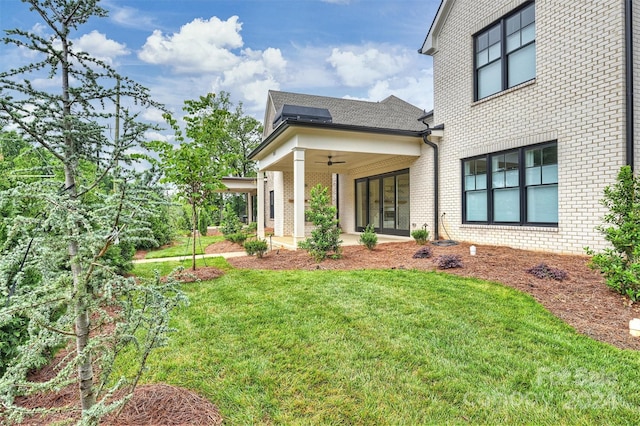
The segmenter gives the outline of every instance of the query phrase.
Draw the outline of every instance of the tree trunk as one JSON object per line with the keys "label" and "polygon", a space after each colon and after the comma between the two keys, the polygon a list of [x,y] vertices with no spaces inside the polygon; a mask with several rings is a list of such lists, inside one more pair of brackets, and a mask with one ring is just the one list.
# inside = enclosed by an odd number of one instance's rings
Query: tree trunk
{"label": "tree trunk", "polygon": [[[68,247],[75,297],[74,305],[76,350],[80,360],[77,368],[82,409],[83,413],[95,405],[96,399],[93,383],[92,355],[85,352],[89,339],[90,320],[89,316],[87,284],[82,275],[82,267],[78,260],[78,254],[79,250],[77,236],[78,227],[71,231],[71,236]],[[75,142],[71,136],[70,125],[66,118],[71,117],[71,103],[69,93],[69,48],[67,40],[62,38],[63,55],[61,62],[62,91],[63,103],[63,117],[65,121],[66,134],[65,139],[65,162],[64,166],[65,178],[65,189],[70,199],[74,200],[77,195],[76,181],[74,173],[76,169],[75,150]]]}
{"label": "tree trunk", "polygon": [[192,219],[193,227],[192,234],[193,238],[192,245],[192,270],[195,271],[196,269],[196,248],[197,226],[197,221],[196,206],[194,202],[192,205]]}

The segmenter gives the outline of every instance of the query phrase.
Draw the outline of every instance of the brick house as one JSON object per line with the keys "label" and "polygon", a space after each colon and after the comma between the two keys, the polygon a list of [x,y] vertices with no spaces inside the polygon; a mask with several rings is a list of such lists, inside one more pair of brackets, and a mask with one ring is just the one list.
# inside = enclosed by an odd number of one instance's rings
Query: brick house
{"label": "brick house", "polygon": [[303,215],[310,188],[319,182],[331,188],[343,232],[356,233],[372,222],[380,234],[409,235],[412,230],[426,223],[433,237],[562,253],[583,253],[585,245],[601,250],[607,243],[596,229],[606,211],[599,203],[605,187],[613,183],[621,166],[637,163],[639,147],[634,144],[640,113],[637,109],[640,85],[633,71],[640,43],[640,13],[630,0],[575,1],[563,2],[548,0],[443,0],[419,52],[433,57],[434,74],[434,110],[430,115],[394,97],[375,103],[269,91],[265,114],[263,143],[250,155],[258,163],[258,229],[262,236],[267,226],[278,236],[291,236],[295,243],[310,232]]}
{"label": "brick house", "polygon": [[432,56],[434,71],[434,122],[444,125],[444,136],[438,143],[440,152],[440,185],[439,209],[445,216],[443,223],[453,239],[556,252],[584,253],[583,246],[601,249],[606,243],[594,228],[601,223],[605,210],[599,203],[604,187],[613,183],[621,166],[638,164],[638,147],[634,143],[634,132],[640,129],[637,102],[640,83],[633,69],[639,59],[640,12],[629,0],[601,1],[443,0],[420,52]]}
{"label": "brick house", "polygon": [[431,115],[393,95],[377,103],[276,91],[269,91],[265,113],[263,142],[250,154],[250,158],[256,161],[258,170],[258,195],[257,218],[259,235],[264,236],[265,228],[272,228],[274,236],[290,238],[292,246],[309,235],[312,225],[304,221],[304,212],[308,205],[311,188],[318,184],[331,188],[332,201],[337,208],[341,227],[345,233],[358,233],[371,222],[379,233],[408,237],[413,229],[429,222],[428,213],[433,211],[433,184],[424,185],[425,176],[433,176],[433,148],[423,142],[429,132]]}

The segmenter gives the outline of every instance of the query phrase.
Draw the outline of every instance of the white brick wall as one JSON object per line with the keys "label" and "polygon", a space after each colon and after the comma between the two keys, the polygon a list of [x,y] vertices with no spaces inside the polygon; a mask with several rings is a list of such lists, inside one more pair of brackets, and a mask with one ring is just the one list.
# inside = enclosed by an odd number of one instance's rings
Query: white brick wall
{"label": "white brick wall", "polygon": [[[595,229],[605,212],[599,203],[605,186],[613,183],[619,169],[625,162],[624,66],[624,1],[582,1],[537,0],[536,5],[536,43],[537,67],[536,80],[476,102],[473,98],[473,34],[525,2],[509,0],[456,0],[439,37],[439,50],[434,55],[434,123],[445,125],[445,135],[440,144],[440,212],[446,214],[441,224],[453,239],[481,244],[498,244],[522,248],[582,254],[584,245],[599,249],[605,246],[605,241]],[[555,228],[462,225],[461,158],[558,139],[559,166],[559,226]]]}

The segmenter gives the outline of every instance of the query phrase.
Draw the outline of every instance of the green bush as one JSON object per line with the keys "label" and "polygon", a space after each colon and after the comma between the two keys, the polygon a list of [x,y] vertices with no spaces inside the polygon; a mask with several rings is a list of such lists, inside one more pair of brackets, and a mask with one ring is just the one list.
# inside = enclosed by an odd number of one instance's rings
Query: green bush
{"label": "green bush", "polygon": [[221,220],[220,226],[220,230],[224,236],[240,232],[242,228],[242,224],[235,211],[231,203],[227,203],[224,207]]}
{"label": "green bush", "polygon": [[17,356],[21,345],[27,340],[28,332],[28,319],[21,316],[14,316],[0,327],[0,377],[3,375],[11,360]]}
{"label": "green bush", "polygon": [[208,226],[210,222],[210,216],[205,208],[201,208],[200,213],[198,217],[198,230],[201,236],[206,236],[208,232]]}
{"label": "green bush", "polygon": [[373,250],[377,244],[378,240],[377,234],[375,233],[375,229],[373,225],[369,224],[365,229],[365,231],[361,234],[359,239],[359,243],[365,246],[368,250]]}
{"label": "green bush", "polygon": [[604,191],[604,198],[600,201],[609,211],[604,217],[605,225],[596,227],[613,246],[605,249],[600,253],[596,253],[588,247],[584,248],[588,254],[593,256],[589,266],[599,269],[604,276],[608,286],[618,293],[628,296],[631,300],[636,301],[640,300],[640,179],[634,176],[629,166],[623,166],[620,171],[615,185],[606,187]]}
{"label": "green bush", "polygon": [[253,239],[245,242],[244,246],[246,253],[250,256],[255,255],[259,258],[262,258],[268,249],[268,245],[266,240],[258,239]]}
{"label": "green bush", "polygon": [[411,232],[411,235],[415,240],[417,244],[424,245],[428,242],[429,238],[429,232],[426,228],[426,223],[422,228],[415,230]]}
{"label": "green bush", "polygon": [[336,207],[330,204],[328,192],[328,188],[319,184],[311,189],[310,209],[306,211],[306,216],[315,226],[311,233],[311,237],[299,243],[299,247],[308,251],[316,262],[320,262],[331,254],[331,257],[338,258],[341,256],[341,241],[339,237],[341,232],[336,217],[337,211]]}
{"label": "green bush", "polygon": [[233,243],[239,244],[241,245],[247,240],[248,236],[245,232],[239,231],[241,232],[237,232],[229,234],[225,234],[225,239]]}

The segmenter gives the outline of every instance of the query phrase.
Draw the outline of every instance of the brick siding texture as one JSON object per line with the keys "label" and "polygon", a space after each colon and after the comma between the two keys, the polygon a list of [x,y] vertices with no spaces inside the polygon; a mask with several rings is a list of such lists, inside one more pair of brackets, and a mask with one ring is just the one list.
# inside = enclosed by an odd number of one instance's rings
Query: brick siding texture
{"label": "brick siding texture", "polygon": [[[473,35],[523,3],[522,1],[488,0],[456,0],[439,35],[437,52],[433,55],[434,71],[434,123],[445,125],[445,135],[440,144],[440,189],[441,235],[457,240],[563,253],[583,253],[585,245],[600,250],[607,244],[596,229],[606,211],[599,203],[605,186],[613,183],[620,168],[625,162],[624,1],[570,1],[536,0],[536,79],[474,103]],[[461,159],[473,156],[557,139],[559,162],[559,223],[558,228],[462,225]],[[430,199],[427,191],[412,200],[412,209],[425,210],[428,219],[429,205],[420,201]],[[429,160],[425,158],[421,170],[429,170]],[[634,36],[639,39],[640,23],[636,23]],[[640,84],[636,83],[636,94],[640,89]]]}

